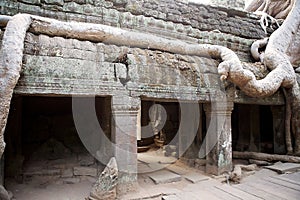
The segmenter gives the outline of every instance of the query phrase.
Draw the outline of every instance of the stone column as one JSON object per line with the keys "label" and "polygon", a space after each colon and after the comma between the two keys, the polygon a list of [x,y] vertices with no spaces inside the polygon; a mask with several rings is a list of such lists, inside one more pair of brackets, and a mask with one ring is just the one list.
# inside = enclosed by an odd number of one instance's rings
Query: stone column
{"label": "stone column", "polygon": [[207,151],[206,159],[207,163],[206,164],[206,172],[215,175],[219,175],[225,172],[228,172],[232,170],[232,146],[231,123],[231,115],[233,108],[233,102],[219,101],[215,101],[208,104],[204,104],[204,110],[206,114],[207,127],[206,142],[206,153]]}
{"label": "stone column", "polygon": [[274,153],[277,154],[284,154],[286,153],[285,140],[285,124],[284,119],[285,121],[285,110],[284,106],[271,106],[271,109],[273,117],[273,130],[274,138],[273,136],[274,146]]}
{"label": "stone column", "polygon": [[137,136],[139,123],[138,116],[139,111],[140,113],[141,102],[140,98],[123,95],[124,96],[112,96],[112,139],[115,145],[114,152],[117,161],[119,172],[119,177],[117,189],[118,194],[122,194],[135,189],[137,181]]}

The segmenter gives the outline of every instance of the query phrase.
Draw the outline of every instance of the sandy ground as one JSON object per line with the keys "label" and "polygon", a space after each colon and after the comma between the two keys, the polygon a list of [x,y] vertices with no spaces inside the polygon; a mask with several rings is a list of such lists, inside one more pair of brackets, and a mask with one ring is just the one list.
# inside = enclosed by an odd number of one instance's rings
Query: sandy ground
{"label": "sandy ground", "polygon": [[[187,195],[189,200],[193,199],[197,200],[202,199],[208,199],[212,200],[217,199],[222,199],[222,194],[218,197],[211,195],[216,192],[216,187],[223,187],[224,177],[219,179],[208,175],[204,173],[204,166],[199,167],[198,169],[190,167],[181,161],[177,161],[169,157],[162,157],[160,151],[146,153],[138,155],[138,183],[135,191],[122,195],[117,199],[124,200],[149,199],[156,200],[161,200],[163,196],[170,196],[175,195],[180,199],[186,200]],[[23,178],[22,182],[18,182],[14,179],[6,179],[6,189],[12,192],[14,196],[14,200],[83,200],[88,197],[92,186],[95,181],[95,178],[84,176],[77,178],[66,179],[56,176],[38,176],[36,175]],[[183,177],[180,181],[161,184],[155,184],[154,181],[150,178],[150,174],[155,172],[158,170],[167,170],[175,173]],[[255,181],[264,177],[268,177],[277,175],[277,173],[273,171],[265,169],[260,169],[254,174],[244,178],[241,182],[248,182]],[[188,174],[195,174],[202,177],[207,177],[207,180],[193,183],[186,178]],[[241,164],[239,160],[236,164]]]}
{"label": "sandy ground", "polygon": [[20,184],[13,180],[7,180],[6,185],[7,189],[13,193],[14,199],[19,200],[84,200],[89,194],[92,184],[89,180],[84,180],[78,183],[72,184],[66,184],[59,180],[54,178],[40,177],[36,177],[31,180]]}
{"label": "sandy ground", "polygon": [[[6,188],[14,194],[14,200],[83,200],[88,196],[90,191],[93,184],[93,178],[86,177],[82,177],[80,182],[77,182],[70,184],[65,183],[63,178],[56,177],[50,176],[34,176],[23,179],[22,183],[18,183],[15,179],[6,179]],[[157,185],[148,177],[148,174],[154,172],[154,171],[163,169],[165,167],[170,167],[170,164],[156,164],[156,165],[141,163],[139,162],[139,172],[143,172],[138,174],[138,184],[135,192],[124,195],[118,199],[135,199],[136,197],[143,198],[148,198],[155,200],[161,199],[162,188],[167,194],[171,194],[181,188],[184,188],[188,184],[192,184],[185,180],[176,183],[172,183]],[[202,173],[201,171],[191,168],[180,162],[171,165],[176,166],[178,170],[189,171],[193,171],[197,172]],[[170,160],[170,158],[163,158],[156,155],[155,161],[161,160],[168,161]],[[145,160],[154,158],[152,154],[149,156],[144,156],[143,159]],[[148,173],[142,173],[147,171]],[[172,163],[174,162],[171,158]],[[153,168],[151,171],[151,166]]]}

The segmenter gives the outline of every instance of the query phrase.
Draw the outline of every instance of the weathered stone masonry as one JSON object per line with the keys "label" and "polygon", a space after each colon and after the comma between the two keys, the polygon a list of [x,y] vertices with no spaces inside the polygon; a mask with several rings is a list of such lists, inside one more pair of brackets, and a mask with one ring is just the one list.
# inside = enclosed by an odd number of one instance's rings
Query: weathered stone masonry
{"label": "weathered stone masonry", "polygon": [[[85,95],[112,96],[112,111],[114,122],[123,127],[112,127],[112,139],[119,148],[127,150],[127,154],[116,149],[115,153],[119,166],[124,166],[124,176],[120,178],[121,185],[125,187],[120,190],[127,190],[125,182],[130,185],[135,182],[137,165],[136,154],[137,119],[142,98],[193,101],[197,101],[207,104],[205,111],[207,116],[226,117],[226,127],[217,127],[216,133],[223,137],[218,143],[212,153],[207,156],[208,164],[208,171],[217,174],[231,170],[231,145],[223,149],[223,142],[231,144],[230,115],[233,108],[233,102],[263,104],[273,104],[282,105],[283,101],[280,92],[269,98],[255,99],[246,96],[232,85],[227,86],[229,99],[227,104],[212,111],[208,103],[212,100],[212,94],[220,89],[221,84],[217,70],[219,60],[210,58],[191,55],[182,55],[151,49],[136,48],[132,46],[119,46],[92,41],[84,41],[76,39],[38,33],[32,28],[26,34],[21,76],[13,93],[21,95]],[[201,5],[186,4],[181,2],[157,1],[61,1],[41,1],[37,0],[7,1],[0,1],[1,14],[13,15],[19,12],[32,14],[54,18],[64,21],[77,21],[104,24],[138,32],[147,33],[170,39],[176,39],[195,44],[215,44],[224,46],[233,50],[243,62],[251,62],[249,47],[255,39],[264,37],[264,33],[260,28],[256,16],[240,11]],[[255,74],[259,77],[264,78],[266,69],[259,65]]]}

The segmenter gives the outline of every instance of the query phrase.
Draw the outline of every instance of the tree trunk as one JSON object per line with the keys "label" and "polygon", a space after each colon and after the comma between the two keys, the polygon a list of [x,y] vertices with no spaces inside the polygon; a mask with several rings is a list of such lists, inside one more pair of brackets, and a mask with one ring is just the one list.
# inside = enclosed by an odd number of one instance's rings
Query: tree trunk
{"label": "tree trunk", "polygon": [[300,157],[285,155],[272,154],[253,152],[243,152],[233,151],[233,158],[242,159],[252,159],[266,161],[271,162],[278,161],[296,163],[300,163]]}
{"label": "tree trunk", "polygon": [[4,132],[6,124],[10,106],[11,99],[13,94],[13,90],[19,78],[22,66],[22,62],[25,36],[28,28],[31,23],[31,16],[23,14],[18,14],[13,17],[8,23],[3,37],[0,62],[0,158],[4,151],[5,146],[4,137]]}

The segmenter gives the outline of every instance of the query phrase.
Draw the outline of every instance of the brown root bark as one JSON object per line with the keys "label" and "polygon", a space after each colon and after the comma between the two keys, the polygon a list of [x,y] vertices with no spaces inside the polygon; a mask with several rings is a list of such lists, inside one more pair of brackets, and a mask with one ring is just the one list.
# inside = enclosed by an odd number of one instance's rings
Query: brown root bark
{"label": "brown root bark", "polygon": [[283,162],[300,163],[300,157],[285,155],[272,154],[253,152],[243,152],[233,151],[233,158],[244,159],[252,159],[265,161],[270,162],[279,161]]}

